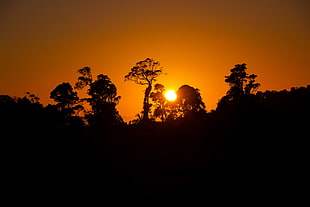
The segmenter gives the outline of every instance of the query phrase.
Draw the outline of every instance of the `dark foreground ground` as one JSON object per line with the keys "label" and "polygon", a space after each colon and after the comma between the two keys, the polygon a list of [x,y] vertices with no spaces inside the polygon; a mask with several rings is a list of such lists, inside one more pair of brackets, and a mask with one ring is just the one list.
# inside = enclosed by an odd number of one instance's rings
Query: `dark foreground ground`
{"label": "dark foreground ground", "polygon": [[297,169],[308,164],[306,156],[308,135],[307,122],[301,121],[290,122],[282,121],[277,123],[272,120],[256,123],[244,121],[233,124],[224,120],[172,124],[150,123],[128,126],[122,126],[110,128],[90,127],[75,129],[55,129],[51,131],[44,129],[18,129],[2,136],[3,168],[5,175],[3,179],[7,184],[6,191],[13,199],[48,203],[63,199],[77,201],[82,200],[89,196],[106,201],[118,203],[133,201],[172,201],[184,202],[208,198],[221,195],[228,188],[230,192],[234,191],[228,182],[239,183],[234,177],[234,172],[244,178],[249,175],[260,172],[259,176],[250,178],[249,182],[253,184],[264,180],[264,175],[268,177],[274,170],[287,168]]}

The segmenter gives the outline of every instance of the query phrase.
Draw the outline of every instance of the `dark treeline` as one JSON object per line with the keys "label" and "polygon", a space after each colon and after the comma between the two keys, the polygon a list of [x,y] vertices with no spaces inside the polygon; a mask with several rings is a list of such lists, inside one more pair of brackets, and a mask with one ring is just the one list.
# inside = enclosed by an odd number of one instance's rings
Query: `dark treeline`
{"label": "dark treeline", "polygon": [[[142,111],[135,120],[125,123],[116,108],[121,98],[117,93],[117,88],[107,75],[100,74],[94,79],[89,66],[78,70],[80,76],[74,86],[69,83],[60,83],[49,95],[55,101],[54,105],[43,106],[37,96],[29,92],[22,98],[0,95],[0,104],[2,144],[6,156],[7,168],[15,177],[15,181],[21,183],[35,180],[39,183],[49,177],[47,185],[52,185],[66,175],[72,178],[78,173],[90,175],[99,171],[104,184],[100,187],[107,191],[105,195],[106,199],[116,199],[120,196],[130,200],[174,200],[191,199],[205,192],[204,185],[210,185],[210,179],[207,174],[207,168],[273,168],[281,166],[294,167],[306,165],[305,150],[310,114],[310,85],[281,91],[258,91],[260,84],[255,81],[256,75],[247,73],[246,64],[237,64],[224,79],[230,87],[225,96],[220,99],[216,110],[208,111],[198,89],[188,85],[181,86],[177,92],[177,99],[171,103],[164,98],[165,86],[155,83],[157,77],[163,72],[160,63],[148,58],[137,63],[124,78],[146,86]],[[86,87],[88,98],[78,98],[78,91]]]}

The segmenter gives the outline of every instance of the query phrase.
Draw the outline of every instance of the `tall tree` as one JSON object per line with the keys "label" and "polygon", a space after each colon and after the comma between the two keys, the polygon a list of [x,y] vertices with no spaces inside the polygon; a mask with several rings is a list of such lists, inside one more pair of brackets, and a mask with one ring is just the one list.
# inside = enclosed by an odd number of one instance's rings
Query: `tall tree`
{"label": "tall tree", "polygon": [[145,60],[138,62],[137,62],[135,66],[131,68],[131,70],[125,77],[125,81],[129,80],[141,85],[146,85],[147,87],[144,94],[143,107],[143,120],[148,120],[149,118],[149,114],[151,105],[149,102],[150,95],[152,88],[153,83],[155,82],[157,77],[162,74],[162,67],[160,67],[160,63],[150,58],[146,58]]}
{"label": "tall tree", "polygon": [[237,64],[234,68],[230,70],[231,72],[230,76],[225,76],[225,82],[229,84],[230,88],[227,92],[226,97],[226,99],[231,100],[235,100],[240,98],[244,96],[245,95],[249,95],[253,93],[257,90],[260,85],[259,83],[255,83],[255,79],[258,75],[250,74],[252,75],[247,74],[246,70],[247,68],[245,63],[241,64]]}
{"label": "tall tree", "polygon": [[117,95],[117,89],[110,79],[107,75],[99,74],[94,82],[92,76],[90,67],[85,67],[77,71],[82,75],[78,78],[78,82],[75,84],[75,88],[79,89],[83,89],[84,87],[89,86],[87,93],[90,97],[85,100],[91,105],[92,111],[88,117],[90,122],[95,123],[111,124],[115,124],[123,122],[121,117],[116,109],[116,105],[118,104],[121,97]]}
{"label": "tall tree", "polygon": [[85,67],[78,70],[79,71],[77,72],[81,74],[81,75],[82,76],[78,77],[78,81],[75,85],[75,88],[78,89],[82,89],[86,86],[90,85],[92,83],[92,79],[91,68],[89,67]]}
{"label": "tall tree", "polygon": [[188,115],[195,113],[204,113],[206,112],[205,108],[206,108],[205,104],[202,100],[202,98],[200,94],[199,89],[191,87],[192,86],[186,85],[184,85],[180,87],[177,92],[177,101],[179,105],[182,116],[185,117]]}
{"label": "tall tree", "polygon": [[77,92],[73,91],[73,89],[70,83],[64,83],[66,82],[63,83],[58,85],[50,94],[50,98],[57,102],[56,106],[61,110],[59,111],[65,112],[66,115],[71,115],[74,111],[75,108],[74,107],[77,103],[78,105],[79,98],[77,94]]}
{"label": "tall tree", "polygon": [[242,114],[251,114],[246,110],[252,110],[254,106],[257,106],[257,98],[259,97],[254,96],[255,93],[260,85],[260,84],[255,82],[257,75],[253,74],[249,74],[246,72],[247,68],[245,63],[241,64],[234,65],[236,66],[230,70],[231,74],[225,77],[225,82],[229,84],[230,87],[225,96],[224,96],[219,100],[216,111],[220,114],[225,114],[225,116],[230,116],[241,117]]}
{"label": "tall tree", "polygon": [[97,76],[97,80],[90,84],[90,89],[89,87],[88,93],[91,97],[89,100],[90,105],[91,105],[95,115],[95,118],[96,122],[107,124],[115,124],[119,123],[123,121],[118,112],[116,109],[116,105],[118,104],[121,97],[117,95],[117,89],[115,85],[113,84],[108,76],[101,74]]}
{"label": "tall tree", "polygon": [[164,85],[160,84],[155,84],[153,93],[151,91],[150,97],[152,100],[155,106],[154,113],[154,118],[160,118],[164,122],[167,116],[166,109],[166,105],[167,101],[164,95],[165,88]]}
{"label": "tall tree", "polygon": [[252,74],[247,76],[247,80],[248,80],[246,85],[244,89],[245,94],[247,95],[254,94],[252,93],[256,92],[260,85],[259,83],[255,83],[255,78],[258,76],[254,74]]}

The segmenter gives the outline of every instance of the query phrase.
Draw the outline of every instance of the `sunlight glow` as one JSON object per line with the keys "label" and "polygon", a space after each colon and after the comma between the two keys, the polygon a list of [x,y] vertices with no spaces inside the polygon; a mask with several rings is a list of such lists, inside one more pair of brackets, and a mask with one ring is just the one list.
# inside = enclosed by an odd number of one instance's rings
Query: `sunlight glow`
{"label": "sunlight glow", "polygon": [[174,101],[177,97],[176,92],[173,90],[168,90],[165,94],[166,99],[169,101]]}

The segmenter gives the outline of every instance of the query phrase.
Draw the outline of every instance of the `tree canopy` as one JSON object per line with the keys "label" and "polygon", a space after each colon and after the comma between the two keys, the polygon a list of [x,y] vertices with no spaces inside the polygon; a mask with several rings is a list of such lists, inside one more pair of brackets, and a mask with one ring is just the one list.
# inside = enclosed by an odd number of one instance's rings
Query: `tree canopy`
{"label": "tree canopy", "polygon": [[158,76],[162,74],[162,67],[160,67],[160,63],[150,58],[146,58],[145,60],[137,62],[135,66],[131,68],[131,70],[125,77],[125,81],[129,80],[141,85],[147,85],[147,87],[144,94],[143,107],[143,120],[148,120],[149,118],[150,109],[151,105],[149,103],[150,94],[151,92],[153,83],[156,81]]}
{"label": "tree canopy", "polygon": [[[51,176],[58,172],[70,171],[74,175],[78,172],[87,172],[91,174],[99,170],[101,178],[105,180],[104,190],[108,192],[108,196],[113,195],[111,201],[120,197],[129,198],[161,198],[165,200],[169,197],[179,199],[181,195],[192,200],[197,198],[197,192],[205,197],[204,185],[209,186],[210,177],[205,170],[209,168],[266,168],[282,166],[303,166],[308,163],[307,156],[307,136],[310,113],[310,85],[303,87],[293,87],[288,90],[276,91],[272,90],[257,91],[259,84],[255,82],[257,75],[247,73],[245,63],[230,69],[230,74],[223,78],[223,84],[229,84],[229,90],[220,101],[216,110],[206,112],[206,107],[200,90],[193,85],[183,84],[177,89],[177,99],[168,101],[165,97],[165,85],[154,82],[149,95],[149,120],[145,121],[142,116],[128,123],[124,123],[116,108],[117,104],[121,101],[116,86],[108,76],[103,74],[92,76],[89,66],[78,70],[79,77],[74,89],[69,82],[60,83],[51,91],[50,96],[55,102],[46,106],[41,105],[38,95],[27,92],[21,98],[7,95],[0,95],[0,123],[4,153],[10,172],[20,172],[20,168],[31,169],[26,177],[39,175],[32,170],[52,169]],[[83,105],[85,109],[77,109],[78,105]],[[82,113],[71,113],[81,110]],[[36,179],[30,179],[32,183]],[[39,178],[39,183],[43,180]]]}
{"label": "tree canopy", "polygon": [[121,97],[117,95],[117,89],[110,79],[107,75],[99,74],[94,82],[91,72],[91,70],[88,66],[78,70],[81,75],[75,85],[75,88],[82,89],[87,86],[90,88],[87,91],[87,93],[90,97],[85,99],[90,105],[93,110],[89,111],[87,117],[89,122],[95,124],[101,124],[110,125],[122,123],[123,121],[116,108],[117,103],[118,104]]}
{"label": "tree canopy", "polygon": [[249,95],[253,93],[257,90],[260,85],[259,83],[255,83],[255,78],[258,76],[254,74],[249,75],[246,71],[247,68],[245,63],[241,64],[237,64],[234,68],[230,70],[231,72],[230,76],[225,76],[225,82],[229,84],[230,88],[227,92],[227,95],[226,95],[229,100],[234,100],[239,98],[243,96],[244,95]]}
{"label": "tree canopy", "polygon": [[74,105],[78,103],[79,99],[77,92],[73,91],[73,89],[70,83],[65,83],[65,82],[63,83],[58,85],[50,94],[50,98],[57,102],[57,106],[62,110],[71,108]]}

